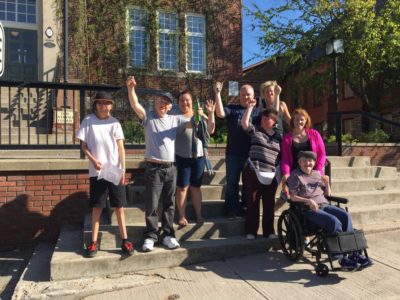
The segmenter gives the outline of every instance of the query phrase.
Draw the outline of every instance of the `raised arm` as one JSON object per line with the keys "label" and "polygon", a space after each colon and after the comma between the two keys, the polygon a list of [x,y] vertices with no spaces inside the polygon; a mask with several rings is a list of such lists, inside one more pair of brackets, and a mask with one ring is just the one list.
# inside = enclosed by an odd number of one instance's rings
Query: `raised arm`
{"label": "raised arm", "polygon": [[246,130],[249,128],[250,124],[250,117],[253,109],[256,104],[256,100],[254,99],[249,99],[247,103],[247,107],[243,116],[241,120],[241,124],[243,129]]}
{"label": "raised arm", "polygon": [[225,113],[223,107],[221,95],[223,84],[222,82],[216,82],[214,86],[215,98],[216,113],[219,118],[223,118],[225,117]]}
{"label": "raised arm", "polygon": [[130,105],[137,115],[139,119],[143,120],[145,118],[146,114],[145,110],[141,104],[140,104],[137,96],[135,91],[136,83],[134,76],[129,76],[126,82],[126,83]]}
{"label": "raised arm", "polygon": [[291,117],[291,115],[290,114],[287,106],[286,103],[281,101],[280,103],[280,107],[283,113],[283,118],[285,122],[289,125],[290,125]]}
{"label": "raised arm", "polygon": [[206,106],[207,114],[208,112],[207,126],[207,130],[209,135],[212,135],[215,131],[215,114],[214,116],[215,108],[215,103],[211,100],[207,100]]}

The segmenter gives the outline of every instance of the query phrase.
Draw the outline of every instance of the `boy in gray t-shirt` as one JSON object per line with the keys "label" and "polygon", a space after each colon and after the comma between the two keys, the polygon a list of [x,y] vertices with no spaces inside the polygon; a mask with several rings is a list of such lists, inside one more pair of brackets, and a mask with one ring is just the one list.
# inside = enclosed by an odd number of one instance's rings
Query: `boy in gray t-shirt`
{"label": "boy in gray t-shirt", "polygon": [[175,144],[176,134],[179,127],[187,123],[180,116],[170,115],[168,113],[172,107],[172,98],[167,94],[157,97],[154,104],[154,112],[147,112],[139,102],[135,91],[136,81],[134,77],[130,76],[126,82],[130,104],[140,120],[142,120],[145,132],[146,151],[145,154],[146,165],[145,178],[146,187],[145,196],[145,214],[146,228],[142,250],[146,252],[152,251],[154,247],[154,243],[158,241],[158,220],[159,222],[158,209],[159,201],[162,201],[163,210],[161,219],[162,223],[163,235],[162,243],[169,249],[177,249],[180,245],[176,239],[173,224],[175,209],[176,169],[174,161],[175,159]]}

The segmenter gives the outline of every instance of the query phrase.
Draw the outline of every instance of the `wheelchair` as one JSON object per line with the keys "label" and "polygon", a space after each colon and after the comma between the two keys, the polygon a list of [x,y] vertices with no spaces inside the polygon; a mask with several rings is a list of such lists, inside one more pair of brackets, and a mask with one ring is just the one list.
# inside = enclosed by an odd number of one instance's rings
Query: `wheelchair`
{"label": "wheelchair", "polygon": [[[332,234],[327,234],[320,228],[315,225],[311,224],[307,221],[304,212],[310,208],[303,203],[294,202],[289,200],[289,208],[283,211],[278,220],[277,230],[280,243],[284,254],[289,257],[292,261],[296,261],[303,257],[304,250],[308,252],[316,258],[315,271],[318,276],[323,277],[327,276],[329,272],[329,268],[322,260],[322,255],[326,253],[332,271],[340,270],[340,268],[334,268],[332,262],[335,255],[357,251],[363,252],[368,259],[367,244],[363,230],[354,230],[351,232],[343,232]],[[347,204],[349,199],[331,196],[326,197],[330,204],[334,201],[339,208],[341,204]],[[305,243],[305,237],[310,237],[309,243]]]}

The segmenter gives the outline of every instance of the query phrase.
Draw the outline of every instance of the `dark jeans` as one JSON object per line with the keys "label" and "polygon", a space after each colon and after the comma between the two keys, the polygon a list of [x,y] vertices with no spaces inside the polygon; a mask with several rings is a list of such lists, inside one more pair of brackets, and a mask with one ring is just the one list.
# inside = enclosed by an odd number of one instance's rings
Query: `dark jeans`
{"label": "dark jeans", "polygon": [[311,210],[306,212],[306,217],[308,221],[316,225],[321,228],[326,232],[329,233],[344,232],[348,232],[353,230],[352,220],[350,214],[345,210],[336,206],[332,205],[326,205],[319,209],[315,212]]}
{"label": "dark jeans", "polygon": [[260,217],[260,198],[262,201],[262,223],[263,235],[267,237],[271,234],[274,234],[274,216],[275,196],[278,185],[275,178],[270,185],[263,185],[258,180],[255,171],[251,170],[250,167],[245,167],[244,172],[244,184],[246,187],[247,197],[247,206],[245,226],[246,234],[250,234],[257,235]]}
{"label": "dark jeans", "polygon": [[[246,207],[246,194],[244,185],[242,188],[242,203],[239,202],[239,183],[243,168],[247,158],[242,156],[232,155],[226,154],[226,183],[225,202],[225,206],[227,214],[239,214],[240,210]],[[240,147],[240,145],[237,146]]]}
{"label": "dark jeans", "polygon": [[175,209],[176,170],[175,165],[167,167],[161,165],[157,166],[154,164],[146,164],[145,181],[146,186],[145,195],[145,212],[146,230],[143,238],[149,238],[155,241],[158,241],[158,225],[159,219],[158,210],[159,202],[162,201],[162,212],[161,219],[163,234],[165,236],[175,236],[173,225]]}

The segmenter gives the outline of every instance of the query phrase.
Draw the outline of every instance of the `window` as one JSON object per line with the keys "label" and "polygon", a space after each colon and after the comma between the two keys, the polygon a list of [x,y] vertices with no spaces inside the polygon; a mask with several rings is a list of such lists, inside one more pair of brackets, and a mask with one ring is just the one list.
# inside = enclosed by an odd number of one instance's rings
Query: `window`
{"label": "window", "polygon": [[0,0],[0,20],[24,23],[28,23],[35,24],[36,22],[36,0]]}
{"label": "window", "polygon": [[146,31],[146,25],[148,21],[148,16],[147,11],[142,9],[134,8],[129,10],[129,16],[130,32],[129,37],[130,65],[133,67],[145,68],[147,64],[148,54],[148,35]]}
{"label": "window", "polygon": [[187,71],[204,72],[205,70],[205,20],[204,16],[196,15],[187,15],[186,18],[187,49]]}
{"label": "window", "polygon": [[346,99],[354,97],[354,93],[349,84],[345,82],[344,85],[344,99]]}
{"label": "window", "polygon": [[159,68],[165,70],[177,70],[178,68],[178,18],[176,13],[160,12],[158,16],[159,32]]}

